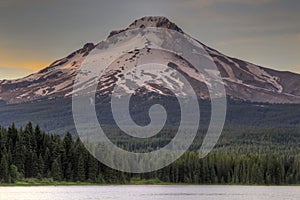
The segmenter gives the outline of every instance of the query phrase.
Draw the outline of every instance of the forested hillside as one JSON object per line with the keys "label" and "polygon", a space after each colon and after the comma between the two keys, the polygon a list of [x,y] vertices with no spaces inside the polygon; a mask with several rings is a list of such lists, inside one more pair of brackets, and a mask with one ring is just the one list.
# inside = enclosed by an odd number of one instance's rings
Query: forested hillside
{"label": "forested hillside", "polygon": [[[299,130],[295,129],[275,129],[237,130],[225,130],[214,151],[206,157],[200,160],[196,151],[198,147],[197,141],[192,149],[174,163],[158,171],[144,174],[132,174],[120,172],[109,168],[100,163],[87,152],[80,140],[69,133],[65,134],[63,138],[58,135],[52,134],[47,134],[40,130],[39,126],[34,127],[30,122],[25,128],[17,128],[13,125],[7,128],[1,128],[0,135],[0,183],[13,183],[30,178],[35,178],[41,181],[45,180],[100,183],[118,183],[123,184],[130,183],[135,180],[155,180],[172,183],[217,184],[300,184],[300,148],[299,150],[300,139]],[[124,145],[125,141],[120,140],[120,145]]]}

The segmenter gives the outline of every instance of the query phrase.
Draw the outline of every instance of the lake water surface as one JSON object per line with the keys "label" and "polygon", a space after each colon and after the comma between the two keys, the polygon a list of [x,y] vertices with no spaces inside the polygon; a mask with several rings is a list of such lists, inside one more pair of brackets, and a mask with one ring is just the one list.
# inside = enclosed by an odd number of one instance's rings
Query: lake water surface
{"label": "lake water surface", "polygon": [[270,186],[56,186],[40,186],[38,187],[0,187],[0,200],[149,200],[205,200],[235,200],[239,199],[244,200],[300,200],[300,187],[281,186],[277,187]]}

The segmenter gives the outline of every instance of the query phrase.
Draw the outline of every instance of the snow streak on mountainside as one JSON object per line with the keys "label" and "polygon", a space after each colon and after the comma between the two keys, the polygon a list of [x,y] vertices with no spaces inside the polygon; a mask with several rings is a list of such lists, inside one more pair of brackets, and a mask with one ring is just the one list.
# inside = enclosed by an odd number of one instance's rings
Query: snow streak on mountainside
{"label": "snow streak on mountainside", "polygon": [[[282,103],[300,103],[300,75],[289,72],[281,72],[265,68],[237,59],[229,57],[209,47],[202,44],[214,61],[217,66],[225,84],[227,95],[233,98],[257,102]],[[88,54],[95,48],[104,44],[106,42],[101,42],[96,45],[90,43],[66,57],[54,62],[48,67],[36,73],[20,79],[0,81],[0,100],[10,103],[17,103],[37,100],[70,97],[72,93],[75,77],[79,69],[80,65]],[[199,98],[208,98],[208,94],[206,88],[206,83],[194,68],[181,57],[170,53],[148,48],[134,49],[118,59],[108,67],[104,76],[100,78],[98,89],[99,95],[110,95],[114,86],[124,74],[126,69],[131,66],[136,66],[143,61],[155,61],[155,57],[162,56],[164,64],[177,70],[185,76],[189,82],[193,82],[196,87],[194,88]],[[184,34],[184,32],[176,25],[164,17],[144,17],[133,22],[127,29],[110,32],[109,38],[130,29],[150,27],[158,27],[171,29]],[[138,91],[143,93],[154,92],[164,95],[170,95],[167,90],[156,85],[148,85]],[[179,94],[184,95],[185,87],[184,83],[179,80],[169,80],[165,77],[158,77],[164,81],[174,84]],[[149,72],[142,75],[148,78],[159,76],[155,69]],[[89,87],[89,80],[81,88]],[[137,38],[134,42],[138,43],[141,41]],[[212,70],[210,73],[217,73]]]}

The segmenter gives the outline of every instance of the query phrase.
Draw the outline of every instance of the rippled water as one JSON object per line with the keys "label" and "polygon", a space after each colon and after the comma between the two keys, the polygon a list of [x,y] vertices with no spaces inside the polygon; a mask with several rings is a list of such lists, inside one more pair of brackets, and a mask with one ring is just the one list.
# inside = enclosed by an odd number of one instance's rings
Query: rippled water
{"label": "rippled water", "polygon": [[40,186],[38,187],[0,187],[0,200],[146,200],[150,199],[159,200],[203,200],[201,199],[210,200],[234,200],[238,199],[247,200],[293,200],[300,200],[300,187],[281,186],[277,187],[259,186],[56,186]]}

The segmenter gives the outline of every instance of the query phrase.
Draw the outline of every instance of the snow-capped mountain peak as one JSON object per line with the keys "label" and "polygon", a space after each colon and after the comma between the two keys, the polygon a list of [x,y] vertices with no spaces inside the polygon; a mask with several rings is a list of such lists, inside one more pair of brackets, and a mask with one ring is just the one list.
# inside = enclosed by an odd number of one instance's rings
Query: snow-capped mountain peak
{"label": "snow-capped mountain peak", "polygon": [[[258,102],[283,103],[300,103],[300,75],[289,72],[281,72],[266,68],[261,67],[251,63],[227,56],[207,46],[203,45],[205,49],[214,61],[223,79],[226,89],[227,95],[233,98]],[[61,59],[57,60],[47,67],[38,72],[23,78],[14,80],[6,80],[0,81],[0,100],[10,103],[15,103],[46,99],[61,98],[69,98],[72,94],[74,81],[80,66],[86,57],[93,49],[102,44],[101,42],[97,45],[89,43],[82,48]],[[115,61],[112,66],[108,66],[106,75],[100,81],[98,89],[100,94],[107,95],[111,93],[112,88],[120,78],[125,75],[124,69],[141,61],[155,60],[156,55],[164,55],[164,64],[173,68],[184,74],[188,79],[196,85],[196,92],[199,98],[208,98],[205,82],[191,66],[183,59],[165,52],[161,53],[156,50],[144,48],[146,49],[134,49]],[[166,18],[161,16],[153,17],[149,16],[136,20],[125,29],[110,32],[108,39],[124,31],[138,28],[153,27],[167,28],[185,34],[177,25]],[[155,92],[164,95],[170,95],[167,91],[157,86],[149,85],[141,91],[146,92]],[[182,82],[176,82],[178,94],[186,87]],[[153,74],[143,74],[146,76],[157,76],[154,69]],[[142,41],[137,37],[134,42],[138,43]]]}

